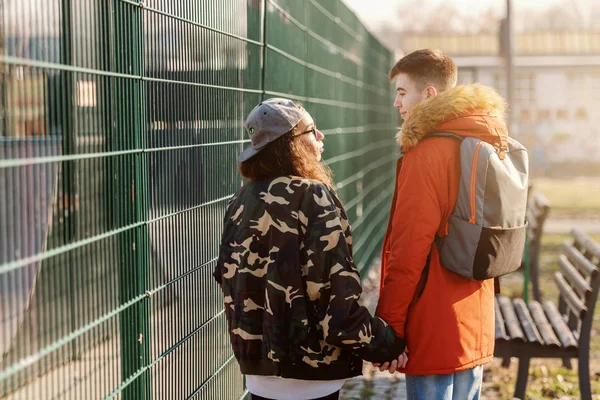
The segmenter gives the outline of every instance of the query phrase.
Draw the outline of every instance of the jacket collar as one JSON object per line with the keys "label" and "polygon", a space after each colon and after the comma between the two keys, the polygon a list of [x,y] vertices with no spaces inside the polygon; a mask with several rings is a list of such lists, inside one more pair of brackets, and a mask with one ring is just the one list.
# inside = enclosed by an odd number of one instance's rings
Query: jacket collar
{"label": "jacket collar", "polygon": [[494,89],[478,84],[471,84],[467,85],[461,85],[445,91],[434,97],[430,98],[415,106],[410,115],[404,123],[396,136],[396,140],[402,151],[407,152],[414,148],[427,134],[437,131],[445,131],[454,133],[461,136],[477,137],[498,147],[505,148],[508,137],[508,131],[505,119],[506,104],[504,100]]}

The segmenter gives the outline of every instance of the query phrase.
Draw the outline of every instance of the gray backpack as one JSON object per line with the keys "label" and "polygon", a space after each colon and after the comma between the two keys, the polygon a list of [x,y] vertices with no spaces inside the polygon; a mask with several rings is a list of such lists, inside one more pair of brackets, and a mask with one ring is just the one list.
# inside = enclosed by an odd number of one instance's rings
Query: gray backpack
{"label": "gray backpack", "polygon": [[461,176],[456,204],[448,223],[448,236],[436,237],[441,263],[444,267],[462,276],[475,280],[484,280],[501,276],[515,271],[520,267],[525,244],[527,227],[526,216],[528,181],[528,152],[517,140],[509,138],[506,151],[500,152],[492,145],[477,138],[463,137],[448,132],[435,132],[427,137],[445,136],[460,139]]}

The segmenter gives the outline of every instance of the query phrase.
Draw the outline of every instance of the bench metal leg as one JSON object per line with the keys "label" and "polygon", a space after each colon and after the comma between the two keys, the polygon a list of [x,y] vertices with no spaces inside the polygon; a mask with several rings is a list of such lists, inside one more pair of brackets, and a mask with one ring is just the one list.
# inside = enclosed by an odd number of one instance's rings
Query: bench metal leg
{"label": "bench metal leg", "polygon": [[565,369],[572,370],[572,363],[570,358],[563,358],[562,361],[563,366]]}
{"label": "bench metal leg", "polygon": [[504,357],[502,361],[502,367],[507,368],[510,366],[511,358],[512,357]]}
{"label": "bench metal leg", "polygon": [[582,400],[591,400],[591,386],[590,377],[589,358],[589,354],[584,351],[578,359],[578,366],[580,393]]}
{"label": "bench metal leg", "polygon": [[[539,267],[537,262],[533,262],[531,266],[530,274],[532,286],[532,290],[534,299],[535,300],[539,302],[542,302],[542,297],[540,292],[539,275]],[[539,254],[536,254],[536,257],[539,257]]]}
{"label": "bench metal leg", "polygon": [[518,372],[516,384],[515,388],[514,397],[524,400],[525,398],[525,392],[527,384],[530,359],[528,356],[521,356],[519,359]]}

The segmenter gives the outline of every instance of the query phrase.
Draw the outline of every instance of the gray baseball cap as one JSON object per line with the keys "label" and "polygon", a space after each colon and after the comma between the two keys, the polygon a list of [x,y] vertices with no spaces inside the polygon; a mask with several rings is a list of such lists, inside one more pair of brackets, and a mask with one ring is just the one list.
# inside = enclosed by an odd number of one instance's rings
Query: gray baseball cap
{"label": "gray baseball cap", "polygon": [[253,109],[249,114],[244,125],[250,137],[251,143],[238,157],[238,162],[243,162],[249,159],[258,153],[269,144],[293,129],[301,120],[305,115],[306,111],[300,106],[298,106],[291,100],[283,98],[271,98],[262,102]]}

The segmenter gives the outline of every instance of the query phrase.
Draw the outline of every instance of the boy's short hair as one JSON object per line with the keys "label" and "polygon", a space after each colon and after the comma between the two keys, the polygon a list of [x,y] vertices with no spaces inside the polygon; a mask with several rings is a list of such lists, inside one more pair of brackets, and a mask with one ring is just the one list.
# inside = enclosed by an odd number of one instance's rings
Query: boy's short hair
{"label": "boy's short hair", "polygon": [[453,60],[438,49],[422,49],[410,53],[398,61],[391,70],[389,74],[390,80],[394,79],[399,73],[406,73],[421,90],[428,86],[434,86],[437,90],[441,92],[456,86],[457,80],[457,68]]}

